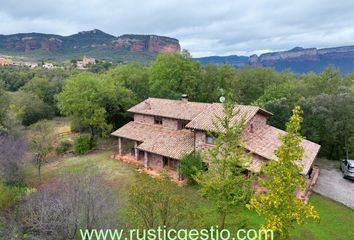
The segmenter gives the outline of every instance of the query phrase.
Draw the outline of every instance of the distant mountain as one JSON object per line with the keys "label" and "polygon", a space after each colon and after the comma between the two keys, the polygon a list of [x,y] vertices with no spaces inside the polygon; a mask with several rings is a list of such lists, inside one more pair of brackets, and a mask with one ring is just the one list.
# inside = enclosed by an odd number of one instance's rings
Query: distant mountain
{"label": "distant mountain", "polygon": [[206,63],[211,62],[217,64],[228,63],[236,67],[248,66],[259,67],[272,67],[279,71],[290,69],[298,73],[304,73],[312,71],[315,72],[322,72],[327,67],[331,65],[338,68],[342,74],[347,74],[354,71],[354,46],[347,46],[343,47],[339,47],[319,49],[315,48],[306,48],[296,47],[290,50],[286,51],[272,52],[259,55],[261,56],[253,55],[249,57],[241,56],[232,56],[220,57],[216,56],[200,58],[194,60]]}
{"label": "distant mountain", "polygon": [[274,52],[270,53],[266,53],[259,56],[255,55],[251,56],[248,63],[252,66],[261,67],[273,67],[277,70],[291,69],[296,72],[302,73],[312,71],[317,72],[321,72],[325,68],[331,65],[336,67],[340,70],[342,74],[346,74],[352,72],[354,69],[354,46],[345,46],[345,47],[323,48],[325,49],[308,48],[306,49],[299,47],[294,48],[288,51]]}
{"label": "distant mountain", "polygon": [[135,61],[147,62],[151,60],[160,52],[180,52],[180,45],[177,39],[167,37],[152,35],[124,35],[116,37],[96,29],[94,30],[81,32],[68,36],[63,36],[51,34],[35,33],[23,33],[8,35],[0,35],[0,54],[14,56],[23,57],[34,60],[55,60],[59,61],[67,59],[80,58],[84,55],[112,61],[130,62]]}
{"label": "distant mountain", "polygon": [[243,56],[231,55],[229,56],[213,56],[197,58],[194,58],[195,61],[199,61],[199,62],[207,64],[208,63],[213,63],[219,65],[225,64],[226,63],[238,68],[248,65],[249,57]]}

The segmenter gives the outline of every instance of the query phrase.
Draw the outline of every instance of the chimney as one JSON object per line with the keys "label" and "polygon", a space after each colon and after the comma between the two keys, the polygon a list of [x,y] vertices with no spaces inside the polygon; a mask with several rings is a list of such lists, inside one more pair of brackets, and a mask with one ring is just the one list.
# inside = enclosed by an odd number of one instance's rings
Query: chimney
{"label": "chimney", "polygon": [[187,103],[188,101],[188,95],[186,94],[182,94],[181,99],[181,100],[183,103]]}
{"label": "chimney", "polygon": [[144,106],[145,109],[150,110],[151,110],[151,105],[149,101],[147,100],[143,103],[145,103]]}
{"label": "chimney", "polygon": [[253,123],[251,123],[250,126],[250,133],[254,133]]}

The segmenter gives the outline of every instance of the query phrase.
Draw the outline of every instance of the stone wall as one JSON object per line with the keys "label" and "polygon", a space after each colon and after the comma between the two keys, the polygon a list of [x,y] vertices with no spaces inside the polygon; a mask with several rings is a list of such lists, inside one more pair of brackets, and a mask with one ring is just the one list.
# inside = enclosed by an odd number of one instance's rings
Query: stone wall
{"label": "stone wall", "polygon": [[162,122],[163,127],[175,130],[178,130],[178,120],[168,118],[164,118],[163,117]]}
{"label": "stone wall", "polygon": [[149,124],[154,124],[154,118],[155,117],[146,115],[138,114],[134,114],[134,120],[135,122],[139,122]]}
{"label": "stone wall", "polygon": [[196,151],[201,151],[205,149],[206,143],[206,133],[203,131],[197,131],[196,129],[195,134],[195,147]]}
{"label": "stone wall", "polygon": [[257,113],[247,124],[245,129],[248,133],[249,132],[253,129],[254,132],[260,128],[264,127],[267,123],[266,124],[267,118],[267,117],[259,113]]}
{"label": "stone wall", "polygon": [[149,165],[149,167],[154,168],[152,169],[158,170],[163,168],[163,157],[160,155],[155,154],[151,153],[148,153]]}

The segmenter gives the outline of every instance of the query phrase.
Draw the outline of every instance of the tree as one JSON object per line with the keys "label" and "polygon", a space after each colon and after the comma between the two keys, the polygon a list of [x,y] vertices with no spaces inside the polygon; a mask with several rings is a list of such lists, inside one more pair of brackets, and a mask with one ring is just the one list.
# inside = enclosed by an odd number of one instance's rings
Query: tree
{"label": "tree", "polygon": [[263,229],[272,229],[276,239],[288,239],[290,230],[294,228],[296,224],[303,224],[306,219],[318,221],[320,217],[313,206],[305,203],[296,197],[295,192],[298,189],[304,189],[305,185],[304,177],[300,174],[303,168],[295,162],[302,159],[304,150],[300,144],[302,140],[300,134],[301,124],[302,120],[300,107],[296,106],[293,110],[293,114],[286,126],[287,133],[279,137],[282,145],[274,152],[279,160],[272,160],[262,167],[262,172],[267,176],[264,178],[260,177],[258,181],[261,186],[267,188],[266,192],[258,196],[253,197],[247,206],[251,209],[255,209],[257,213],[265,218],[265,223],[260,227]]}
{"label": "tree", "polygon": [[106,122],[106,110],[102,102],[102,100],[106,94],[110,94],[109,89],[103,85],[105,84],[93,74],[89,73],[82,73],[68,79],[62,91],[58,96],[58,102],[59,108],[63,114],[70,116],[74,121],[82,125],[89,127],[92,139],[98,134],[105,135],[109,133],[112,127],[111,125]]}
{"label": "tree", "polygon": [[115,128],[121,127],[124,124],[131,119],[131,115],[126,111],[131,107],[137,103],[137,98],[136,94],[129,89],[124,86],[130,87],[134,86],[134,83],[126,83],[126,86],[113,76],[107,75],[103,75],[103,80],[104,84],[109,90],[109,94],[104,95],[102,101],[103,105],[106,110],[106,121],[110,124]]}
{"label": "tree", "polygon": [[38,175],[40,180],[41,178],[41,168],[43,164],[47,161],[49,157],[51,152],[52,152],[55,139],[55,136],[52,127],[51,127],[49,122],[45,120],[42,121],[37,123],[31,126],[31,131],[29,135],[29,139],[30,147],[34,154],[34,162],[38,170]]}
{"label": "tree", "polygon": [[301,80],[303,84],[302,83],[302,87],[301,91],[304,96],[307,97],[315,96],[323,93],[326,94],[336,94],[338,90],[343,83],[345,83],[341,78],[338,69],[335,68],[331,66],[325,69],[321,74],[317,74],[311,73],[304,75]]}
{"label": "tree", "polygon": [[201,171],[206,170],[206,167],[203,162],[200,153],[196,152],[194,152],[188,155],[184,155],[181,159],[179,170],[182,176],[186,178],[189,184],[194,184],[196,183],[194,178],[200,170]]}
{"label": "tree", "polygon": [[19,218],[23,233],[34,239],[56,239],[60,240],[77,239],[78,235],[79,229],[106,228],[116,226],[116,212],[111,209],[117,209],[117,202],[112,191],[103,181],[101,176],[86,174],[66,174],[60,181],[44,185],[37,191],[27,194],[19,210],[20,214]]}
{"label": "tree", "polygon": [[32,124],[37,122],[42,119],[49,119],[53,117],[54,113],[50,106],[45,103],[36,95],[32,93],[21,91],[19,91],[14,94],[12,94],[10,106],[10,110],[15,113],[16,117],[20,120],[24,126],[28,126]]}
{"label": "tree", "polygon": [[300,86],[299,81],[289,80],[279,84],[274,84],[266,88],[263,95],[257,100],[257,104],[261,106],[264,106],[267,102],[272,101],[283,98],[286,98],[290,104],[294,105],[302,96],[300,91],[299,90]]}
{"label": "tree", "polygon": [[8,108],[9,104],[8,97],[4,89],[4,82],[0,80],[0,134],[3,133],[7,132],[7,129],[4,123],[5,121]]}
{"label": "tree", "polygon": [[20,183],[23,179],[23,159],[26,149],[26,142],[22,139],[16,139],[10,136],[0,136],[0,181],[10,184]]}
{"label": "tree", "polygon": [[137,97],[141,101],[149,97],[149,77],[147,68],[140,64],[135,63],[133,64],[129,64],[119,65],[112,69],[107,72],[107,77],[113,78],[115,82],[119,82],[123,86],[132,91]]}
{"label": "tree", "polygon": [[198,101],[205,102],[216,102],[220,96],[219,92],[215,90],[220,89],[220,85],[218,79],[218,67],[214,64],[209,64],[211,63],[204,65],[203,64],[201,71],[201,80],[199,84],[198,90],[199,92],[196,100]]}
{"label": "tree", "polygon": [[[240,86],[237,86],[238,82],[238,75],[239,77],[237,70],[232,66],[228,64],[223,64],[218,70],[217,76],[217,80],[219,85],[219,89],[221,89],[231,96],[234,98],[232,99],[238,100],[240,99],[241,91]],[[215,92],[216,88],[212,90]]]}
{"label": "tree", "polygon": [[239,70],[232,86],[232,91],[239,91],[239,101],[244,104],[249,104],[254,102],[260,97],[264,94],[265,89],[274,84],[279,83],[283,81],[283,77],[278,73],[274,70],[269,68],[254,68],[246,67]]}
{"label": "tree", "polygon": [[21,123],[15,115],[10,109],[10,94],[7,93],[4,88],[4,83],[1,79],[0,82],[0,135],[7,135],[18,136],[20,135],[21,127],[20,128]]}
{"label": "tree", "polygon": [[276,99],[268,101],[264,104],[264,108],[270,112],[273,113],[273,116],[269,117],[268,122],[270,125],[281,129],[285,130],[285,126],[287,121],[291,115],[292,103],[286,98],[278,98],[280,99]]}
{"label": "tree", "polygon": [[55,112],[57,112],[55,95],[59,93],[61,89],[61,83],[49,80],[49,76],[36,76],[24,86],[20,89],[26,92],[32,93],[37,96]]}
{"label": "tree", "polygon": [[212,201],[219,215],[219,226],[222,230],[225,226],[226,216],[233,210],[241,210],[250,198],[251,190],[251,181],[244,173],[250,161],[250,156],[241,145],[240,136],[244,128],[244,120],[235,122],[234,118],[238,113],[235,109],[235,105],[227,102],[224,106],[224,112],[223,116],[217,116],[214,125],[215,130],[211,134],[215,135],[215,146],[209,149],[205,158],[210,162],[210,166],[207,172],[200,172],[195,178],[196,182],[200,185],[200,194],[211,201]]}
{"label": "tree", "polygon": [[188,54],[170,53],[160,53],[155,60],[151,65],[149,69],[149,73],[150,79],[149,83],[150,89],[150,95],[156,97],[160,97],[176,99],[180,97],[182,93],[183,94],[188,94],[191,99],[196,99],[198,95],[198,82],[200,79],[200,67],[199,63],[193,62]]}
{"label": "tree", "polygon": [[192,211],[193,207],[191,201],[187,198],[182,189],[172,182],[168,175],[163,173],[161,178],[152,178],[145,173],[139,173],[136,177],[135,181],[129,190],[129,212],[128,212],[133,223],[142,228],[149,229],[166,226],[166,228],[180,228],[182,223],[187,224],[196,217],[194,212]]}
{"label": "tree", "polygon": [[111,76],[99,75],[91,73],[82,73],[68,79],[62,91],[58,96],[58,102],[59,108],[63,114],[71,117],[72,121],[79,125],[89,128],[92,140],[98,135],[105,136],[111,131],[113,125],[126,122],[127,118],[127,114],[126,110],[133,104],[135,103],[135,98],[131,91],[123,87],[121,83],[115,81]]}
{"label": "tree", "polygon": [[348,139],[351,139],[353,133],[352,128],[354,124],[354,90],[347,87],[340,87],[337,94],[331,95],[323,94],[305,99],[306,98],[301,99],[298,103],[303,109],[305,118],[302,133],[310,140],[317,142],[321,145],[321,155],[325,156],[329,159],[338,159],[346,157],[351,154],[348,150],[350,148]]}
{"label": "tree", "polygon": [[21,87],[24,85],[33,78],[34,74],[35,73],[31,70],[27,68],[8,66],[0,66],[0,78],[4,81],[6,88],[6,90],[12,91],[16,91]]}

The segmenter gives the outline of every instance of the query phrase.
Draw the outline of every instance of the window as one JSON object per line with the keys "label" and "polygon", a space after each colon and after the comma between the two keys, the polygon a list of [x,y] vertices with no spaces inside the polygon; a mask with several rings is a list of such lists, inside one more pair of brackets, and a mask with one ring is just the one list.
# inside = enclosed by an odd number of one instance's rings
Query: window
{"label": "window", "polygon": [[215,138],[217,138],[217,134],[213,133],[207,133],[206,138],[206,143],[209,144],[215,144]]}
{"label": "window", "polygon": [[157,124],[162,125],[162,118],[160,117],[155,117],[154,119],[154,123]]}
{"label": "window", "polygon": [[180,130],[181,129],[185,129],[187,124],[190,122],[187,121],[179,121],[178,124],[178,129]]}

